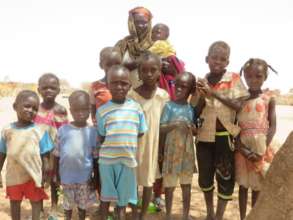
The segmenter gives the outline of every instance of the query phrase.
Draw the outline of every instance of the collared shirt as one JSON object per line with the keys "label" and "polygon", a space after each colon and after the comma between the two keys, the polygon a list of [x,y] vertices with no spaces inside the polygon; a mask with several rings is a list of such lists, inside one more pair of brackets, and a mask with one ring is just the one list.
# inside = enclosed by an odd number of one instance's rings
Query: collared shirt
{"label": "collared shirt", "polygon": [[[207,142],[214,142],[216,133],[216,123],[218,119],[231,135],[236,136],[240,132],[240,128],[235,124],[236,111],[227,106],[217,99],[213,97],[204,98],[206,103],[200,117],[204,119],[202,126],[198,132],[198,141]],[[239,74],[228,72],[226,72],[220,81],[214,85],[210,85],[211,89],[218,94],[222,95],[230,99],[237,99],[243,97],[248,96],[248,92],[245,87],[241,79]]]}

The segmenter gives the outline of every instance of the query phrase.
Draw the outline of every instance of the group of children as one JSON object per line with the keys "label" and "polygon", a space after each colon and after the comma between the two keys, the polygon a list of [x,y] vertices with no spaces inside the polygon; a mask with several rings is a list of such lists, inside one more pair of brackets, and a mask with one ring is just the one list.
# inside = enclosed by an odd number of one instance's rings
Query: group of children
{"label": "group of children", "polygon": [[[163,43],[169,52],[165,55],[155,52],[160,50],[160,44],[150,52],[143,52],[138,63],[138,76],[141,83],[136,89],[131,86],[130,72],[123,64],[121,55],[115,47],[104,48],[100,54],[100,66],[105,72],[105,78],[92,83],[89,93],[79,90],[72,93],[69,97],[69,108],[73,121],[68,121],[66,109],[54,101],[60,90],[59,78],[52,74],[45,74],[38,81],[38,91],[44,101],[40,102],[37,93],[27,90],[21,91],[17,96],[13,105],[18,120],[3,128],[0,143],[0,171],[7,157],[6,176],[7,196],[10,200],[12,220],[21,220],[20,208],[21,202],[24,197],[30,200],[32,205],[32,220],[40,219],[43,199],[48,199],[43,187],[46,181],[50,183],[52,208],[56,209],[58,200],[57,189],[61,184],[63,191],[63,206],[66,219],[71,219],[73,206],[77,205],[79,219],[85,219],[87,208],[97,202],[96,190],[99,194],[101,219],[108,219],[110,202],[116,202],[115,212],[118,219],[125,219],[126,207],[131,205],[133,219],[147,220],[147,211],[152,196],[153,184],[162,177],[166,204],[166,219],[172,219],[172,203],[174,190],[179,181],[182,190],[183,206],[182,219],[189,220],[192,178],[197,169],[195,162],[197,157],[198,171],[198,183],[204,194],[208,220],[222,220],[228,200],[232,199],[235,181],[239,184],[239,203],[241,220],[245,218],[246,212],[248,188],[252,188],[252,205],[255,204],[261,185],[274,154],[269,146],[276,131],[275,99],[261,88],[268,75],[268,69],[272,69],[264,60],[256,58],[249,59],[241,69],[240,75],[225,70],[229,63],[230,47],[224,41],[217,41],[210,46],[206,59],[210,72],[202,79],[196,79],[194,75],[184,70],[184,66],[167,42]],[[215,175],[217,181],[218,199],[216,212],[214,210],[213,194]],[[141,209],[139,216],[137,212],[138,196],[138,186],[143,186]],[[160,33],[154,34],[161,41],[165,41],[167,36],[160,38]],[[248,88],[247,90],[241,80],[242,72]],[[87,122],[91,114],[93,127]]]}

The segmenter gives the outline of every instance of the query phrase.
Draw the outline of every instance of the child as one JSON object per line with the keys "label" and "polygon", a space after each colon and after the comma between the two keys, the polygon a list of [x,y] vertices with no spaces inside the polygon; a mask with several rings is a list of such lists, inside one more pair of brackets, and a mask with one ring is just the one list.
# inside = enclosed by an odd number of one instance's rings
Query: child
{"label": "child", "polygon": [[155,181],[158,170],[158,153],[159,139],[160,117],[165,103],[169,100],[169,96],[166,91],[158,88],[158,82],[160,75],[161,63],[160,59],[157,55],[147,52],[140,57],[140,61],[138,69],[139,73],[139,78],[142,82],[142,85],[135,89],[133,89],[129,92],[128,96],[132,98],[140,104],[146,116],[146,120],[149,128],[148,132],[139,140],[139,145],[137,157],[138,161],[137,175],[138,185],[143,185],[143,194],[141,216],[142,220],[146,219],[146,213],[151,197],[153,184]]}
{"label": "child", "polygon": [[[44,101],[40,104],[38,112],[34,120],[38,124],[44,124],[56,129],[51,129],[52,132],[50,134],[54,142],[56,138],[57,129],[64,124],[68,124],[67,112],[65,107],[56,102],[56,98],[60,91],[60,84],[59,80],[57,76],[51,73],[47,73],[42,75],[39,79],[38,84],[38,91]],[[58,200],[57,187],[52,180],[54,173],[52,172],[53,168],[53,154],[50,157],[50,170],[48,174],[51,179],[51,201],[52,213],[50,214],[54,219],[56,216]]]}
{"label": "child", "polygon": [[250,58],[245,64],[242,69],[243,69],[245,81],[249,88],[249,96],[245,101],[244,106],[238,114],[237,117],[238,122],[241,129],[240,135],[236,146],[238,151],[235,155],[236,180],[239,185],[239,198],[240,216],[241,220],[245,219],[246,212],[248,188],[252,188],[252,207],[253,207],[257,199],[261,186],[262,181],[272,159],[272,151],[269,146],[276,131],[276,122],[275,99],[267,92],[262,91],[261,88],[264,82],[267,78],[269,68],[275,72],[264,60],[256,58]]}
{"label": "child", "polygon": [[154,43],[149,49],[149,51],[163,57],[165,57],[176,54],[176,52],[173,47],[168,40],[169,36],[169,27],[166,25],[161,23],[157,23],[152,29],[152,39],[154,42]]}
{"label": "child", "polygon": [[182,74],[177,76],[175,84],[176,88],[175,92],[176,100],[167,102],[164,108],[160,123],[161,123],[160,130],[161,133],[166,134],[166,138],[164,150],[163,170],[162,173],[165,190],[166,210],[166,215],[168,220],[171,219],[172,202],[173,198],[173,193],[179,179],[181,185],[183,200],[183,220],[189,220],[189,214],[192,178],[196,168],[195,165],[195,157],[193,135],[196,131],[196,129],[193,123],[194,119],[194,111],[190,104],[186,103],[188,98],[195,88],[195,78],[191,73],[185,72]]}
{"label": "child", "polygon": [[35,92],[28,90],[24,90],[19,92],[14,102],[13,107],[17,114],[17,121],[10,124],[3,128],[1,136],[0,147],[0,170],[1,172],[6,156],[7,158],[6,175],[6,187],[7,196],[10,200],[11,216],[12,220],[21,220],[21,204],[23,197],[24,197],[30,200],[32,208],[32,219],[36,220],[40,219],[40,215],[42,202],[43,199],[49,199],[42,187],[46,172],[48,168],[48,159],[49,153],[53,148],[53,142],[50,137],[47,126],[41,125],[36,125],[33,121],[37,113],[39,106],[39,100],[38,96]]}
{"label": "child", "polygon": [[118,49],[113,47],[106,47],[101,50],[100,55],[100,68],[104,70],[105,76],[101,79],[92,83],[89,92],[90,96],[91,108],[91,117],[94,124],[96,125],[96,110],[102,105],[111,100],[111,95],[106,85],[106,77],[108,69],[112,66],[117,64],[117,65],[122,63],[122,58],[120,53]]}
{"label": "child", "polygon": [[117,201],[117,209],[118,219],[125,219],[126,207],[128,203],[135,205],[137,204],[137,186],[135,172],[135,168],[137,165],[136,155],[138,136],[142,136],[147,129],[143,112],[139,104],[131,99],[125,98],[131,86],[128,69],[120,65],[115,65],[110,68],[107,73],[107,85],[112,96],[112,99],[98,109],[96,115],[98,123],[98,133],[101,138],[101,146],[99,152],[99,167],[101,183],[101,205],[100,205],[102,220],[107,219],[110,201]]}
{"label": "child", "polygon": [[[197,85],[198,90],[201,97],[197,106],[197,111],[203,120],[202,126],[198,131],[197,155],[199,174],[199,185],[204,193],[207,211],[207,219],[213,219],[222,220],[227,203],[232,198],[235,182],[234,179],[234,151],[230,137],[238,135],[240,128],[234,124],[237,111],[241,110],[244,97],[248,95],[247,91],[242,82],[239,74],[228,72],[226,68],[229,62],[230,48],[226,42],[218,41],[212,44],[209,49],[206,61],[209,66],[210,72],[206,76],[204,80],[198,80]],[[214,216],[213,200],[214,180],[215,173],[218,186],[218,200],[216,216]]]}
{"label": "child", "polygon": [[[72,93],[69,97],[70,112],[74,120],[68,124],[64,125],[58,129],[58,142],[54,151],[55,159],[54,169],[55,173],[60,174],[60,179],[64,194],[64,198],[63,205],[66,219],[71,219],[73,206],[77,204],[79,217],[80,220],[85,219],[86,209],[92,205],[96,200],[96,196],[94,190],[90,188],[90,181],[92,180],[93,166],[93,154],[96,149],[96,145],[97,137],[95,128],[86,124],[90,114],[90,108],[89,95],[83,91],[79,90]],[[59,175],[54,179],[58,179],[57,183],[59,183]]]}

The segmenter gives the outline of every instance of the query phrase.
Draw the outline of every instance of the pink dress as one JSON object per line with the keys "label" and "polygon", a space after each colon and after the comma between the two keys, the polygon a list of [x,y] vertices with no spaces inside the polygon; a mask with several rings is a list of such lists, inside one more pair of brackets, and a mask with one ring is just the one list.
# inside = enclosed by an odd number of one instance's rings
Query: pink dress
{"label": "pink dress", "polygon": [[273,152],[271,148],[266,145],[266,138],[269,125],[268,118],[268,112],[269,104],[271,97],[268,93],[262,93],[258,98],[252,99],[246,101],[242,110],[238,113],[237,118],[239,125],[241,129],[240,136],[241,142],[248,148],[259,155],[262,155],[262,159],[258,162],[252,162],[248,160],[239,152],[235,152],[235,174],[236,180],[238,184],[247,188],[251,188],[256,191],[259,191],[261,188],[261,184],[263,180],[271,162],[273,158]]}

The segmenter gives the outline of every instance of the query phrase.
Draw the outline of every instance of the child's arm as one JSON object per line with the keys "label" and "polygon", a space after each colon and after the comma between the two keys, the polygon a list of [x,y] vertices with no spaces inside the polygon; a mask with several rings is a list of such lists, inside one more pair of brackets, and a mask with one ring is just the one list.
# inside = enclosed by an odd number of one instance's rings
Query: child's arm
{"label": "child's arm", "polygon": [[2,188],[3,187],[2,182],[2,178],[1,173],[3,166],[4,163],[6,158],[6,154],[5,154],[1,152],[0,153],[0,188]]}
{"label": "child's arm", "polygon": [[48,175],[50,171],[49,159],[50,157],[50,152],[46,153],[41,155],[42,163],[42,172],[43,174],[42,183],[43,185],[46,181],[47,183],[48,177]]}
{"label": "child's arm", "polygon": [[198,81],[197,85],[200,92],[202,94],[207,97],[213,97],[217,99],[225,105],[232,109],[236,111],[240,111],[243,105],[244,101],[246,97],[237,98],[235,99],[231,99],[223,95],[217,93],[211,89],[207,82],[202,81]]}
{"label": "child's arm", "polygon": [[276,132],[276,111],[275,107],[276,105],[274,97],[273,99],[272,97],[269,103],[268,110],[268,116],[269,128],[267,134],[267,146],[269,146]]}
{"label": "child's arm", "polygon": [[92,121],[95,126],[97,125],[96,116],[96,105],[95,104],[91,104],[91,115]]}
{"label": "child's arm", "polygon": [[182,127],[188,128],[188,124],[185,122],[177,121],[173,121],[175,122],[164,123],[160,125],[160,133],[165,134],[166,134],[175,129],[180,127],[184,128]]}
{"label": "child's arm", "polygon": [[257,162],[261,160],[262,159],[261,155],[259,155],[255,153],[245,146],[241,141],[239,136],[236,137],[236,141],[235,146],[236,144],[236,150],[237,150],[247,159],[253,162]]}
{"label": "child's arm", "polygon": [[54,155],[53,171],[54,174],[53,181],[58,187],[60,185],[60,181],[59,168],[59,162],[60,158]]}

